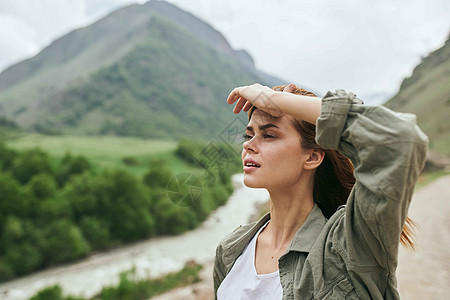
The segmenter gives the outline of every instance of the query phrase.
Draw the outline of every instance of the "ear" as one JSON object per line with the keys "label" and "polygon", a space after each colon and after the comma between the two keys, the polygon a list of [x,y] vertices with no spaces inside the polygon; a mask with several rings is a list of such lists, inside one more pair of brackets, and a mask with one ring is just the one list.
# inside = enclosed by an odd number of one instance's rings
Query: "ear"
{"label": "ear", "polygon": [[321,149],[316,149],[311,149],[309,155],[309,156],[306,160],[303,166],[304,169],[308,170],[312,170],[317,168],[322,162],[324,158],[325,154],[325,152]]}

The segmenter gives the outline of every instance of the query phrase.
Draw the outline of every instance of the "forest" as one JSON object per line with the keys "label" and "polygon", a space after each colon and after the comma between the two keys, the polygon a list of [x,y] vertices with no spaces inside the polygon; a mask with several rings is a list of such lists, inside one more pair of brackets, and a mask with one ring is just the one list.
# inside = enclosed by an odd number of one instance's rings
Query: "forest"
{"label": "forest", "polygon": [[[163,235],[176,235],[196,227],[217,207],[224,204],[234,189],[230,181],[231,174],[239,172],[240,162],[224,143],[214,148],[228,158],[226,167],[212,167],[202,155],[206,146],[198,142],[183,139],[178,142],[175,154],[192,166],[193,174],[202,189],[190,206],[183,202],[179,202],[169,195],[169,190],[174,190],[169,184],[175,175],[163,159],[152,159],[144,176],[139,177],[119,168],[95,168],[88,159],[81,155],[72,155],[68,153],[61,159],[55,163],[48,153],[37,147],[25,150],[15,150],[0,142],[0,281],[5,281],[38,270],[73,261],[87,256],[92,253],[109,249],[127,243]],[[124,162],[130,164],[135,163],[132,157],[125,157]],[[181,188],[178,194],[189,193]],[[203,174],[199,175],[199,170],[204,170]]]}

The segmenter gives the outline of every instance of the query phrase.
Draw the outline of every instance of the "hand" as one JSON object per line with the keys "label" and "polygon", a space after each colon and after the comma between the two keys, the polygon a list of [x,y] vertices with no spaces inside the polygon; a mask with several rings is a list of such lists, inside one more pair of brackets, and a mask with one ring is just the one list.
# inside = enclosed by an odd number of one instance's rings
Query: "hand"
{"label": "hand", "polygon": [[[246,112],[250,109],[253,105],[262,110],[273,116],[278,117],[284,114],[280,107],[276,104],[273,96],[277,92],[266,86],[262,86],[261,84],[256,83],[249,86],[244,86],[235,88],[228,96],[227,103],[232,104],[239,99],[233,111],[236,115],[242,110]],[[290,92],[296,89],[294,85],[288,85],[283,91]]]}

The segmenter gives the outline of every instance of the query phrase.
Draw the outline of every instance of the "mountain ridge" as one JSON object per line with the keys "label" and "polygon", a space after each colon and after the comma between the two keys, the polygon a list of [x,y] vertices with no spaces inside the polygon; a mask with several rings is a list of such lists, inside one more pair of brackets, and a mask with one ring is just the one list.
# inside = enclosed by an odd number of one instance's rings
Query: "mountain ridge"
{"label": "mountain ridge", "polygon": [[[252,57],[243,50],[233,50],[220,32],[191,14],[163,1],[151,1],[141,5],[135,4],[119,9],[90,25],[76,30],[56,40],[34,57],[14,65],[0,73],[0,114],[11,119],[27,130],[53,134],[106,134],[155,136],[146,132],[145,125],[169,136],[179,127],[183,127],[177,120],[185,120],[186,134],[213,137],[235,117],[224,100],[233,86],[258,82],[268,85],[279,85],[285,81],[255,69]],[[186,102],[196,105],[219,105],[220,109],[210,113],[216,114],[213,118],[185,106]],[[111,114],[111,107],[119,107],[118,93],[131,107],[121,107],[122,113],[127,114],[127,110],[134,111],[136,116],[123,117],[119,113]],[[141,129],[125,130],[117,128],[136,121],[141,118]],[[122,91],[115,88],[116,80],[121,81]],[[102,83],[102,89],[95,88],[91,82]],[[145,51],[153,52],[158,58],[146,55]],[[164,99],[163,94],[171,93],[171,99]],[[167,123],[170,119],[179,126],[171,126]],[[145,81],[145,76],[153,76],[153,81]],[[138,77],[133,73],[139,69],[141,73]],[[215,126],[208,123],[219,121]],[[166,92],[170,88],[178,91]],[[145,97],[154,101],[143,101]],[[199,124],[191,126],[190,121]],[[140,58],[139,63],[131,62]],[[218,43],[208,41],[218,39]],[[147,69],[142,69],[141,65],[146,65]],[[159,76],[171,76],[164,78],[156,78]],[[150,66],[147,61],[154,61]],[[155,99],[161,103],[156,105]],[[179,99],[190,100],[184,102]],[[181,132],[174,135],[181,136]]]}
{"label": "mountain ridge", "polygon": [[450,37],[441,47],[429,53],[414,69],[411,75],[403,80],[397,93],[388,101],[384,105],[389,108],[401,112],[414,113],[417,117],[417,122],[420,127],[428,136],[430,140],[430,149],[445,155],[450,156],[450,123],[448,119],[450,115]]}

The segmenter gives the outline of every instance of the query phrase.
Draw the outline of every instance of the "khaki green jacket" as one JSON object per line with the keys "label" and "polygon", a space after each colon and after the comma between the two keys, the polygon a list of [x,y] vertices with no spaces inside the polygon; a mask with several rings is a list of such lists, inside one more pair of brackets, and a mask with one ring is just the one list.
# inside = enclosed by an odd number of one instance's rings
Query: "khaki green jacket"
{"label": "khaki green jacket", "polygon": [[[397,288],[396,274],[399,239],[413,192],[416,181],[425,163],[428,146],[428,138],[416,125],[415,115],[394,112],[383,106],[367,106],[351,92],[347,93],[342,89],[335,92],[328,91],[322,99],[321,113],[316,125],[316,142],[324,148],[337,149],[352,161],[355,168],[356,182],[348,199],[346,206],[339,209],[327,220],[316,204],[297,233],[285,253],[279,259],[279,269],[280,279],[283,290],[283,300],[292,299],[399,299]],[[223,239],[217,247],[213,277],[216,298],[218,288],[248,243],[258,230],[270,217],[269,213],[256,222],[239,227]],[[235,299],[240,299],[238,294]]]}

